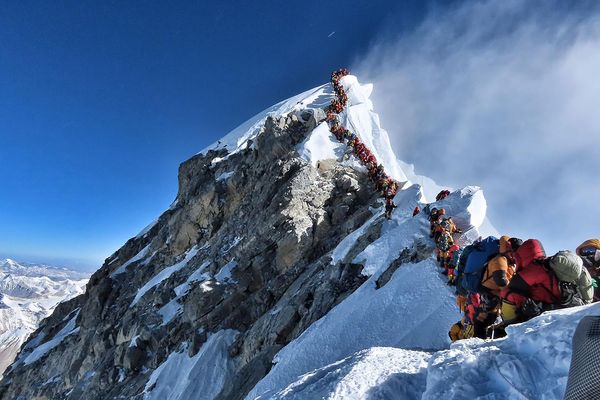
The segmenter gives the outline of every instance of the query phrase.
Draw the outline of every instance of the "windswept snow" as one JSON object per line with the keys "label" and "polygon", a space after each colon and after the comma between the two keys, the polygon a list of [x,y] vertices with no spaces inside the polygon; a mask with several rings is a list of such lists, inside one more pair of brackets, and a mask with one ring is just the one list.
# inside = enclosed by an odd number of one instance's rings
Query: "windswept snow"
{"label": "windswept snow", "polygon": [[23,361],[26,366],[38,360],[50,351],[56,347],[68,336],[79,332],[79,327],[76,326],[76,320],[79,314],[78,310],[73,317],[69,321],[52,339],[42,344],[37,346],[31,353],[27,355]]}
{"label": "windswept snow", "polygon": [[330,85],[327,84],[310,90],[283,101],[257,114],[236,128],[224,137],[201,151],[200,153],[205,154],[210,150],[217,150],[224,149],[228,150],[228,155],[220,160],[222,160],[248,147],[249,141],[254,140],[264,125],[265,121],[269,115],[284,115],[290,112],[307,108],[321,108],[328,104],[331,98],[331,92]]}
{"label": "windswept snow", "polygon": [[398,164],[397,159],[392,149],[387,132],[381,127],[379,117],[373,110],[373,104],[369,98],[373,89],[372,85],[361,85],[356,77],[351,75],[347,75],[340,80],[348,96],[348,106],[339,116],[341,124],[346,127],[359,136],[362,141],[372,152],[379,162],[383,164],[387,173],[396,180],[402,182],[408,181],[408,179]]}
{"label": "windswept snow", "polygon": [[276,394],[269,396],[261,396],[260,399],[284,400],[329,399],[333,400],[352,399],[416,399],[420,397],[425,388],[427,362],[431,356],[431,353],[391,348],[380,348],[376,347],[361,351],[340,361],[310,372],[302,376],[298,380]]}
{"label": "windswept snow", "polygon": [[143,259],[148,255],[150,248],[150,244],[146,246],[139,252],[133,257],[123,264],[118,268],[110,274],[110,277],[113,278],[125,272],[128,266],[134,263]]}
{"label": "windswept snow", "polygon": [[232,377],[233,369],[233,362],[229,357],[228,350],[238,333],[234,330],[224,330],[211,335],[202,346],[197,354],[192,357],[188,356],[188,345],[184,346],[182,351],[172,353],[152,374],[144,390],[144,400],[212,400],[223,388],[226,382]]}
{"label": "windswept snow", "polygon": [[177,296],[182,296],[190,290],[190,284],[196,282],[205,280],[210,279],[210,274],[205,272],[206,268],[210,265],[210,261],[205,261],[202,265],[195,270],[187,279],[184,283],[176,287],[174,290]]}
{"label": "windswept snow", "polygon": [[346,145],[336,140],[330,131],[327,123],[323,122],[317,126],[307,138],[298,146],[297,150],[300,156],[316,168],[318,161],[331,159],[334,160],[339,160],[343,157],[346,147]]}
{"label": "windswept snow", "polygon": [[232,271],[237,267],[237,263],[233,260],[232,260],[222,267],[219,272],[215,275],[215,279],[220,282],[223,283],[237,283],[232,277]]}
{"label": "windswept snow", "polygon": [[169,267],[165,268],[152,278],[143,286],[139,289],[134,299],[131,304],[132,307],[135,306],[144,295],[146,293],[151,289],[155,287],[165,280],[169,278],[171,275],[187,266],[188,262],[198,253],[199,249],[195,246],[187,251],[184,258],[177,263]]}
{"label": "windswept snow", "polygon": [[422,398],[427,399],[471,399],[478,398],[511,399],[562,399],[565,391],[572,352],[572,337],[579,321],[586,315],[600,315],[600,304],[596,303],[591,305],[549,312],[525,323],[508,327],[506,338],[489,341],[474,339],[460,341],[452,345],[450,349],[436,353],[430,360],[427,379],[427,389]]}

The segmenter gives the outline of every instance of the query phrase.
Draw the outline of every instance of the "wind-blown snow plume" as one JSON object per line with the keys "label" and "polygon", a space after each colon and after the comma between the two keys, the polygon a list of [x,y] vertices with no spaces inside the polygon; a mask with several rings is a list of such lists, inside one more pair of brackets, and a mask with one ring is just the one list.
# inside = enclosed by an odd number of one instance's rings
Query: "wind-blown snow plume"
{"label": "wind-blown snow plume", "polygon": [[[406,35],[385,37],[373,44],[367,55],[352,67],[359,75],[375,83],[374,100],[401,159],[415,163],[426,174],[456,187],[475,183],[485,188],[490,205],[490,217],[501,231],[525,237],[539,237],[550,251],[575,246],[588,237],[594,236],[598,218],[591,218],[589,213],[600,193],[596,175],[600,153],[600,129],[596,108],[600,100],[600,81],[596,78],[600,65],[600,6],[579,1],[575,10],[570,3],[510,0],[499,2],[470,2],[459,7],[432,12],[416,30]],[[540,224],[541,214],[553,217]]]}

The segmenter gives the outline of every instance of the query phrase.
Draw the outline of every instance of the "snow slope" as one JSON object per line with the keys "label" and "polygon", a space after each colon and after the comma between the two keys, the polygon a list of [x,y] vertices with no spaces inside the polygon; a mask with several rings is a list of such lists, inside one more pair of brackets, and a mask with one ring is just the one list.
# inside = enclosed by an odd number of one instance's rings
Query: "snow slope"
{"label": "snow slope", "polygon": [[[421,195],[419,186],[414,185],[396,195],[397,208],[391,220],[384,223],[380,237],[354,258],[354,262],[362,262],[370,278],[357,290],[278,353],[275,359],[275,364],[267,376],[257,384],[247,399],[268,398],[293,383],[300,376],[351,356],[355,353],[373,347],[389,347],[432,350],[449,347],[448,327],[461,318],[455,305],[453,292],[440,276],[435,258],[429,258],[421,262],[402,265],[393,275],[391,280],[380,289],[376,289],[375,282],[388,266],[403,249],[412,247],[416,240],[428,240],[428,221],[424,215],[411,217],[415,202]],[[448,206],[467,215],[469,207],[484,206],[480,201],[479,190],[468,188],[464,191],[452,194],[447,201]],[[466,225],[476,229],[480,213],[476,211],[474,220]],[[353,245],[343,240],[338,247],[349,248]]]}
{"label": "snow slope", "polygon": [[202,347],[198,353],[192,357],[187,356],[187,346],[182,351],[172,353],[165,362],[158,367],[152,374],[144,390],[144,400],[205,400],[212,399],[220,392],[231,375],[232,369],[232,362],[228,354],[228,349],[235,339],[237,332],[233,330],[224,330],[211,335],[208,340]]}
{"label": "snow slope", "polygon": [[49,266],[41,264],[34,264],[20,263],[10,259],[0,260],[0,374],[13,361],[19,349],[30,333],[36,329],[43,318],[51,314],[57,304],[70,299],[84,292],[87,281],[87,274]]}
{"label": "snow slope", "polygon": [[427,363],[432,354],[426,352],[389,348],[374,347],[357,353],[342,360],[301,376],[299,379],[271,397],[276,400],[333,399],[397,399],[418,398],[425,388]]}

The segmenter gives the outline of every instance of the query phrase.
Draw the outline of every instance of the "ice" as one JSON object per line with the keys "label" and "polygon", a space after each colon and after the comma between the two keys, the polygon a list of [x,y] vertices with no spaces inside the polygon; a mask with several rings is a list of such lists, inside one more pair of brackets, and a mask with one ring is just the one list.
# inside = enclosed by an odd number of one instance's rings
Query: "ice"
{"label": "ice", "polygon": [[144,390],[144,400],[213,400],[223,388],[225,384],[232,376],[234,364],[230,358],[228,350],[238,333],[234,330],[222,330],[210,336],[202,346],[197,354],[192,357],[188,356],[186,344],[180,352],[174,352],[152,373]]}
{"label": "ice", "polygon": [[198,253],[199,249],[195,246],[187,251],[183,259],[177,263],[169,267],[165,268],[152,278],[143,286],[139,289],[134,299],[131,304],[131,307],[135,306],[144,295],[146,293],[151,289],[155,287],[165,280],[169,278],[171,275],[187,266],[188,262]]}

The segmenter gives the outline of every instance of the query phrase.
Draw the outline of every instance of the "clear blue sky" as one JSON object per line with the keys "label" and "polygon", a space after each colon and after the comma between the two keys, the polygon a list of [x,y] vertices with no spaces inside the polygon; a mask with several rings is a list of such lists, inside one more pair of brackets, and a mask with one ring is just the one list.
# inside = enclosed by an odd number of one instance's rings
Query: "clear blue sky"
{"label": "clear blue sky", "polygon": [[0,255],[31,261],[47,261],[88,269],[96,268],[110,254],[167,208],[176,194],[178,165],[255,113],[280,100],[327,81],[330,70],[350,64],[384,28],[399,31],[411,28],[422,19],[426,11],[422,1],[302,1],[261,1],[209,2],[74,1],[11,1],[0,4],[0,184]]}

